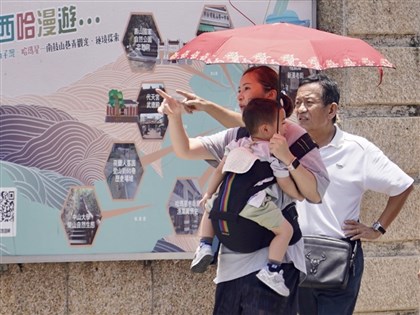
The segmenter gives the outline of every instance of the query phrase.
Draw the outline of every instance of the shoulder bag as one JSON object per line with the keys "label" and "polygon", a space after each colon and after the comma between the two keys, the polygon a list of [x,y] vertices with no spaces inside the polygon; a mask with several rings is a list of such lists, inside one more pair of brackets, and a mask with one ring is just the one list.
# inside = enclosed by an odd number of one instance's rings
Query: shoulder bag
{"label": "shoulder bag", "polygon": [[304,244],[304,251],[307,273],[306,277],[302,272],[300,287],[314,288],[319,289],[331,289],[338,288],[345,289],[349,278],[351,269],[358,244],[358,241],[353,241],[345,240],[324,236],[303,236]]}

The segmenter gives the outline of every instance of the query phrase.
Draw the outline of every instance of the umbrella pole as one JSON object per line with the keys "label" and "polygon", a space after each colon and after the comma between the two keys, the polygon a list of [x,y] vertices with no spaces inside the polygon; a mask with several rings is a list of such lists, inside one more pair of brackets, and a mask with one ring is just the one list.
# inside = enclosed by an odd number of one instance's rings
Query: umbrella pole
{"label": "umbrella pole", "polygon": [[279,116],[279,112],[281,104],[280,105],[281,97],[281,67],[279,64],[278,76],[279,76],[278,80],[277,95],[278,104],[279,110],[277,112],[277,134],[279,131],[279,121],[280,117]]}

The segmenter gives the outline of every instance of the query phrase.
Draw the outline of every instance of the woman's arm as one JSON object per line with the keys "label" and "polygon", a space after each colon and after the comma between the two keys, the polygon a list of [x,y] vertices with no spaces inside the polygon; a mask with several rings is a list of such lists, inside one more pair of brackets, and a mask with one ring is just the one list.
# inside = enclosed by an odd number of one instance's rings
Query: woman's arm
{"label": "woman's arm", "polygon": [[213,159],[213,157],[209,151],[205,148],[199,139],[195,138],[189,138],[183,125],[182,116],[182,105],[175,99],[160,89],[156,89],[156,91],[164,100],[158,110],[159,112],[167,115],[169,120],[168,127],[169,132],[174,151],[177,156],[184,159],[192,159],[196,160],[207,159]]}
{"label": "woman's arm", "polygon": [[[317,188],[317,181],[314,175],[302,165],[292,170],[289,168],[289,172],[301,194],[308,200],[313,203],[317,203],[321,202],[321,196]],[[279,134],[275,134],[270,140],[270,152],[277,158],[285,164],[289,167],[295,158],[290,151],[286,138]]]}
{"label": "woman's arm", "polygon": [[224,107],[208,100],[202,98],[192,93],[187,92],[182,90],[176,90],[176,92],[186,98],[182,103],[188,113],[192,113],[195,111],[204,111],[224,126],[224,127],[229,128],[244,126],[242,119],[242,114],[231,110]]}
{"label": "woman's arm", "polygon": [[301,201],[305,200],[304,199],[303,195],[301,194],[297,188],[295,183],[291,177],[287,176],[288,177],[283,177],[281,178],[277,177],[276,179],[278,184],[282,191],[288,195],[292,198]]}

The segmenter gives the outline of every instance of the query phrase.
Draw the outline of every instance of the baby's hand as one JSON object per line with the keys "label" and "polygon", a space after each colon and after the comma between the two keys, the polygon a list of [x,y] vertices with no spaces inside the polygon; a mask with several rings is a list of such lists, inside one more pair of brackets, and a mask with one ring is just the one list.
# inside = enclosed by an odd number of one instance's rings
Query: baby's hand
{"label": "baby's hand", "polygon": [[288,164],[289,160],[292,158],[291,155],[287,141],[285,137],[279,134],[274,134],[269,143],[270,153],[272,154],[281,161],[286,164]]}
{"label": "baby's hand", "polygon": [[205,205],[207,201],[210,197],[208,193],[205,193],[202,198],[199,202],[199,204],[204,210],[205,206]]}

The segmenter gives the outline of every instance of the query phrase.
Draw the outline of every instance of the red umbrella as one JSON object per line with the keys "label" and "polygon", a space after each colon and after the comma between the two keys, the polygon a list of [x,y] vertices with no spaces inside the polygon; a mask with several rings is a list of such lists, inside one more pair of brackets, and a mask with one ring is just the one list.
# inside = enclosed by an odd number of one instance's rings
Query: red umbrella
{"label": "red umbrella", "polygon": [[378,67],[380,72],[380,84],[382,80],[382,67],[395,68],[382,54],[363,40],[334,34],[307,27],[284,23],[256,25],[214,32],[203,33],[189,42],[171,56],[170,60],[185,59],[199,60],[207,64],[259,64],[298,67],[319,70],[348,67]]}
{"label": "red umbrella", "polygon": [[207,33],[203,33],[189,42],[170,57],[171,60],[184,59],[191,59],[203,61],[207,64],[233,63],[252,64],[261,64],[298,67],[319,70],[346,67],[386,67],[395,68],[382,54],[363,40],[334,34],[306,27],[285,23],[257,25]]}

